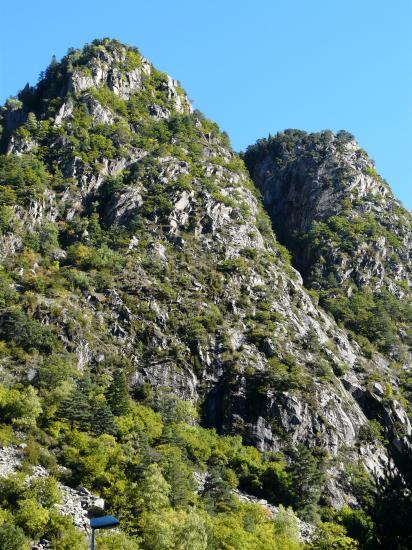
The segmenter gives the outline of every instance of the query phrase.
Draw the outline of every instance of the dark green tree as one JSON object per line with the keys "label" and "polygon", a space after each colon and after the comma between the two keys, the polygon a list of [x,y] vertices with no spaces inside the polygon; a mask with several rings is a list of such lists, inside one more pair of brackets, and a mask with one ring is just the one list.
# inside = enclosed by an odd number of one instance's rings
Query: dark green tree
{"label": "dark green tree", "polygon": [[375,524],[376,548],[396,550],[407,550],[412,548],[412,451],[402,453],[396,460],[397,468],[388,471],[383,479],[376,480],[376,494],[374,503],[369,512]]}
{"label": "dark green tree", "polygon": [[78,381],[78,382],[67,398],[62,403],[58,411],[59,416],[68,421],[72,429],[76,427],[83,430],[88,430],[90,427],[90,422],[92,418],[92,413],[89,400],[89,394],[91,386],[90,378],[84,377]]}
{"label": "dark green tree", "polygon": [[129,407],[129,399],[130,401],[128,385],[124,371],[117,369],[113,372],[113,378],[106,392],[106,400],[114,416],[121,416],[127,414]]}
{"label": "dark green tree", "polygon": [[291,491],[291,503],[294,509],[298,511],[303,518],[310,520],[316,519],[317,513],[317,506],[325,479],[325,462],[323,456],[302,444],[290,452],[291,459],[291,463],[288,469],[290,475]]}
{"label": "dark green tree", "polygon": [[229,483],[225,478],[224,465],[217,464],[210,467],[202,493],[204,498],[206,509],[212,514],[228,512],[232,511],[237,507],[233,497]]}
{"label": "dark green tree", "polygon": [[26,538],[22,529],[14,525],[10,524],[4,524],[0,526],[0,548],[3,550],[28,550],[30,547],[28,539]]}
{"label": "dark green tree", "polygon": [[170,492],[169,496],[170,502],[173,507],[177,507],[184,508],[193,503],[194,499],[195,484],[191,470],[183,461],[172,455],[167,461],[163,469],[163,473],[166,480],[170,486]]}
{"label": "dark green tree", "polygon": [[91,431],[96,435],[100,435],[104,433],[112,435],[115,435],[117,431],[114,421],[114,417],[111,409],[106,402],[103,396],[98,396],[90,403],[91,419],[90,423]]}

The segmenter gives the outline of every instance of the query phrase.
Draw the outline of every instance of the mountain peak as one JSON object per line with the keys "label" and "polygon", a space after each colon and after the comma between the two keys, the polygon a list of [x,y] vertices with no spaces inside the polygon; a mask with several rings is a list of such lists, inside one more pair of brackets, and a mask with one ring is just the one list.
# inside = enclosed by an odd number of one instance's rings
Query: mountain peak
{"label": "mountain peak", "polygon": [[[341,308],[354,309],[356,300],[368,302],[369,314],[362,312],[367,322],[347,321],[347,327],[370,339],[394,360],[408,364],[411,358],[408,328],[412,314],[406,305],[411,301],[412,276],[411,263],[412,220],[410,215],[394,197],[386,181],[378,174],[374,163],[348,132],[333,133],[329,131],[309,134],[298,130],[287,130],[249,147],[244,157],[253,178],[261,192],[278,238],[292,252],[295,265],[300,271],[307,285],[319,293],[322,306],[332,312],[339,322],[345,317]],[[390,301],[392,305],[391,320],[385,312]]]}
{"label": "mountain peak", "polygon": [[139,52],[136,48],[132,48],[112,39],[103,39],[94,41],[80,50],[70,50],[61,63],[62,68],[66,70],[68,77],[68,92],[79,93],[93,87],[106,86],[117,95],[123,99],[129,99],[132,94],[141,90],[144,76],[150,77],[152,70],[152,66]]}
{"label": "mountain peak", "polygon": [[[80,49],[70,49],[60,62],[53,58],[46,70],[41,73],[38,84],[34,87],[27,85],[17,96],[8,100],[2,110],[3,125],[4,131],[3,142],[18,128],[27,122],[30,113],[34,114],[37,120],[46,120],[55,119],[58,125],[72,114],[73,100],[90,104],[90,96],[100,103],[110,103],[113,110],[119,109],[124,111],[128,108],[120,102],[135,99],[151,115],[157,118],[168,118],[172,113],[189,114],[193,111],[189,99],[177,80],[158,70],[135,48],[125,45],[114,39],[105,38],[96,40]],[[103,121],[97,119],[97,124],[114,118],[109,116]]]}

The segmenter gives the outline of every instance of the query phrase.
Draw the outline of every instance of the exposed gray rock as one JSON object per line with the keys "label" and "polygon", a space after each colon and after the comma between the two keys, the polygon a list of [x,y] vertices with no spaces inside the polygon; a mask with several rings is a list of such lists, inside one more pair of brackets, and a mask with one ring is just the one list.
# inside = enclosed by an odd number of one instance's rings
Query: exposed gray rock
{"label": "exposed gray rock", "polygon": [[88,530],[90,525],[90,520],[89,511],[96,509],[104,510],[104,500],[101,498],[91,494],[88,490],[83,487],[78,487],[74,489],[63,485],[59,485],[62,496],[62,504],[58,505],[59,511],[63,514],[71,517],[75,526],[82,530]]}
{"label": "exposed gray rock", "polygon": [[22,448],[17,446],[8,446],[6,447],[0,448],[0,476],[5,477],[14,474],[20,465],[22,458]]}
{"label": "exposed gray rock", "polygon": [[74,105],[73,101],[69,98],[67,101],[63,102],[56,116],[54,121],[54,125],[58,127],[62,125],[62,123],[72,115],[74,107]]}
{"label": "exposed gray rock", "polygon": [[17,128],[26,122],[28,113],[23,107],[23,105],[21,101],[15,98],[10,98],[7,102],[2,114],[4,119],[6,132],[10,134]]}

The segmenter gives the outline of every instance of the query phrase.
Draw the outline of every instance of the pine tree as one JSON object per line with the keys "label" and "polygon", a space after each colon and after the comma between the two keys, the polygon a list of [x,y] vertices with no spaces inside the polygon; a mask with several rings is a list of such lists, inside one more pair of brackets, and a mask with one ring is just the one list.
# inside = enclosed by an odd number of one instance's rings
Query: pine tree
{"label": "pine tree", "polygon": [[236,507],[229,483],[225,480],[224,469],[221,465],[211,466],[208,474],[203,491],[203,495],[205,499],[206,507],[210,513],[222,513],[231,511]]}
{"label": "pine tree", "polygon": [[89,378],[84,378],[77,382],[76,387],[71,392],[68,397],[64,400],[59,409],[59,416],[69,421],[71,428],[77,427],[83,430],[88,430],[90,427],[90,423],[92,416],[89,398],[89,393],[91,385]]}
{"label": "pine tree", "polygon": [[116,426],[114,422],[114,417],[111,409],[108,405],[106,401],[103,396],[98,396],[91,402],[91,431],[96,435],[100,435],[104,433],[112,435],[115,435],[117,431]]}
{"label": "pine tree", "polygon": [[168,459],[163,469],[164,475],[167,481],[170,485],[170,502],[173,507],[186,507],[191,504],[193,504],[195,487],[195,483],[190,468],[180,459],[172,455]]}
{"label": "pine tree", "polygon": [[113,374],[113,379],[107,390],[106,395],[107,401],[113,415],[120,416],[127,414],[129,407],[129,392],[126,377],[122,370],[116,369]]}
{"label": "pine tree", "polygon": [[314,451],[302,444],[291,452],[292,462],[288,469],[290,474],[291,482],[292,504],[294,508],[299,510],[302,517],[312,520],[316,518],[317,511],[317,505],[325,479],[325,475],[324,471],[325,467],[323,456],[317,456]]}

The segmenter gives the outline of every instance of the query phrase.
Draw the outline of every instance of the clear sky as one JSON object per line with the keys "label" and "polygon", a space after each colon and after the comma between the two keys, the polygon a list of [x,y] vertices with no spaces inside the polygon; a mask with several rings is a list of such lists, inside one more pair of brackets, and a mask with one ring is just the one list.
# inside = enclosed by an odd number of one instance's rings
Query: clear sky
{"label": "clear sky", "polygon": [[346,129],[352,133],[375,160],[378,171],[388,180],[397,196],[412,211],[412,0],[80,0],[67,2],[22,0],[17,3],[7,2],[2,5],[2,29],[0,35],[0,102],[14,94],[28,82],[35,83],[41,70],[47,66],[53,54],[60,58],[69,47],[79,47],[95,38],[110,36],[135,46],[160,69],[179,79],[197,108],[216,121],[230,135],[234,149],[241,150],[257,139],[287,128],[298,128],[310,131]]}

